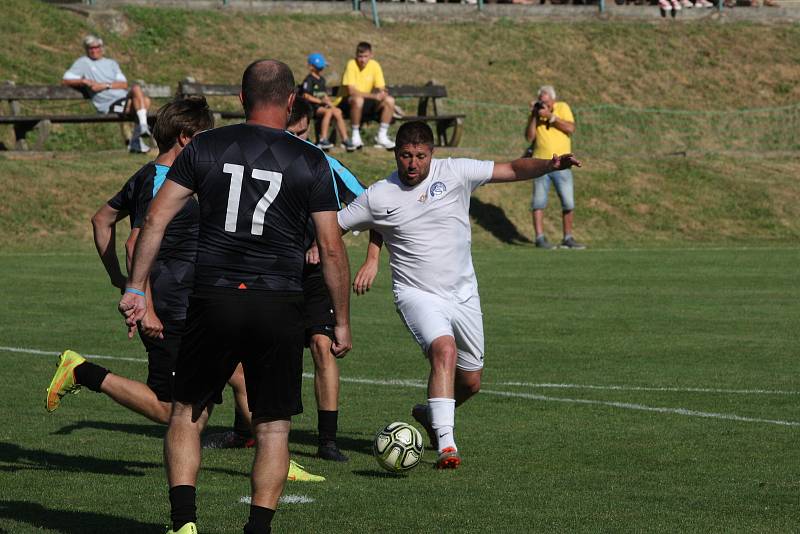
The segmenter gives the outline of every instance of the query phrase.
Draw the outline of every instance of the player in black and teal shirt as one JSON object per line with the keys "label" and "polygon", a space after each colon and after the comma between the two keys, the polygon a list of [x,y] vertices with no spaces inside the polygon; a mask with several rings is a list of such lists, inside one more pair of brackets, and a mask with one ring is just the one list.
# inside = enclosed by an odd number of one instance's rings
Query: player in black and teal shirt
{"label": "player in black and teal shirt", "polygon": [[313,106],[314,115],[320,118],[319,139],[317,146],[324,150],[333,149],[334,144],[329,141],[330,122],[335,119],[337,132],[345,149],[350,152],[355,151],[356,147],[348,137],[346,124],[341,109],[337,107],[339,98],[333,99],[327,94],[326,81],[321,72],[328,65],[323,55],[319,53],[313,53],[308,56],[309,75],[305,78],[300,86],[300,96]]}
{"label": "player in black and teal shirt", "polygon": [[[173,373],[193,282],[199,225],[199,208],[196,199],[190,198],[167,230],[146,290],[152,296],[148,300],[148,312],[138,325],[140,337],[148,353],[148,378],[145,384],[111,373],[106,369],[86,360],[73,351],[66,351],[60,358],[60,364],[47,395],[47,411],[53,411],[58,407],[61,398],[68,390],[77,391],[82,385],[93,391],[105,393],[117,402],[157,422],[167,424],[171,409]],[[159,110],[153,134],[159,146],[159,154],[155,161],[146,164],[125,182],[120,191],[98,210],[92,219],[96,247],[113,285],[123,291],[126,284],[116,254],[115,243],[116,223],[126,217],[130,219],[132,230],[126,244],[127,255],[130,260],[139,231],[151,202],[160,188],[173,161],[195,134],[213,126],[213,117],[204,98],[195,97],[175,101],[166,105]]]}

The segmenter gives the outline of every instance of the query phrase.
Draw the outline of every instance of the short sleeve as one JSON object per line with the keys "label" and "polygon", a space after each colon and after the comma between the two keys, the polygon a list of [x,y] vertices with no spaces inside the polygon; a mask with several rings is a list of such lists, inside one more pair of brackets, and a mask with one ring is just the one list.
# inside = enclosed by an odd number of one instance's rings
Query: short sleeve
{"label": "short sleeve", "polygon": [[173,163],[167,175],[167,179],[173,181],[182,186],[197,193],[197,186],[195,172],[195,155],[197,150],[196,145],[198,139],[196,136],[180,153]]}
{"label": "short sleeve", "polygon": [[121,70],[120,66],[119,65],[116,61],[113,62],[114,70],[114,80],[120,82],[127,82],[127,79]]}
{"label": "short sleeve", "polygon": [[478,187],[486,183],[491,179],[494,168],[494,162],[463,158],[449,159],[452,170],[468,184],[470,191],[474,191]]}
{"label": "short sleeve", "polygon": [[112,198],[107,201],[107,204],[118,212],[123,212],[132,213],[133,211],[134,184],[136,175],[134,175],[126,181],[126,182],[122,187]]}
{"label": "short sleeve", "polygon": [[312,93],[311,77],[309,74],[303,81],[300,87],[301,93],[310,94]]}
{"label": "short sleeve", "polygon": [[135,193],[133,201],[132,219],[131,224],[132,228],[140,228],[143,226],[144,220],[153,198],[153,193],[152,182],[147,181],[141,185]]}
{"label": "short sleeve", "polygon": [[374,63],[375,67],[374,88],[385,88],[386,84],[383,73],[382,68],[377,61]]}
{"label": "short sleeve", "polygon": [[350,59],[347,64],[342,79],[342,86],[356,85],[357,81],[357,65],[355,60]]}
{"label": "short sleeve", "polygon": [[563,102],[557,103],[559,109],[556,111],[556,115],[562,119],[571,122],[575,122],[571,109],[569,105]]}
{"label": "short sleeve", "polygon": [[333,172],[327,160],[324,156],[320,156],[316,168],[314,175],[315,180],[312,185],[309,198],[309,212],[332,211],[338,211],[340,207],[334,179]]}
{"label": "short sleeve", "polygon": [[363,194],[359,196],[351,203],[338,212],[337,217],[338,223],[341,228],[346,231],[354,230],[361,231],[366,230],[374,226],[374,221],[369,204],[369,195],[370,189],[367,189]]}
{"label": "short sleeve", "polygon": [[82,58],[77,59],[64,74],[62,79],[67,80],[78,80],[84,77],[84,72]]}

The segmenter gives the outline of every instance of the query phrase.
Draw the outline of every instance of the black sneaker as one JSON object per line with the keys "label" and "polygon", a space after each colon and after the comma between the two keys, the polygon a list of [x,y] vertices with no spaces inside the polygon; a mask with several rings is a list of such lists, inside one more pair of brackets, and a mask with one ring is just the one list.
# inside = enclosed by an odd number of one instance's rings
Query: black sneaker
{"label": "black sneaker", "polygon": [[586,246],[574,240],[574,238],[570,236],[562,241],[560,245],[561,248],[566,248],[576,250],[581,250],[586,249]]}
{"label": "black sneaker", "polygon": [[546,237],[544,236],[543,236],[539,238],[536,238],[535,243],[536,248],[540,248],[548,250],[554,248],[554,245],[547,241]]}
{"label": "black sneaker", "polygon": [[202,449],[221,449],[252,448],[255,444],[254,438],[249,438],[238,435],[235,431],[225,431],[227,432],[216,433],[203,436],[201,443]]}
{"label": "black sneaker", "polygon": [[317,453],[317,456],[325,460],[339,462],[346,462],[350,459],[340,451],[335,441],[329,441],[319,445]]}
{"label": "black sneaker", "polygon": [[331,149],[334,148],[334,144],[332,143],[327,139],[322,138],[324,139],[320,139],[317,145],[319,149],[326,151]]}

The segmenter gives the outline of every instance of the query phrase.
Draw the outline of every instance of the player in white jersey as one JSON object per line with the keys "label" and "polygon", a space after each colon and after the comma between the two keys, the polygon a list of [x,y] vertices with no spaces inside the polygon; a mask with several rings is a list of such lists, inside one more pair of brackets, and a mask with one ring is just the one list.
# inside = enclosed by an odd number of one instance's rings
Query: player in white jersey
{"label": "player in white jersey", "polygon": [[[395,304],[399,313],[430,362],[427,405],[416,405],[411,413],[426,429],[433,445],[439,452],[436,468],[457,468],[461,462],[454,436],[455,408],[480,390],[484,348],[482,316],[476,278],[471,257],[471,228],[469,218],[470,193],[483,184],[529,180],[549,172],[581,165],[572,155],[555,156],[550,160],[523,158],[507,163],[466,159],[433,159],[433,133],[425,122],[407,122],[397,132],[395,154],[397,169],[389,177],[374,184],[338,214],[338,223],[344,231],[375,229],[389,250]],[[367,259],[355,278],[354,288],[358,295],[369,289],[376,275],[381,241],[371,240]]]}

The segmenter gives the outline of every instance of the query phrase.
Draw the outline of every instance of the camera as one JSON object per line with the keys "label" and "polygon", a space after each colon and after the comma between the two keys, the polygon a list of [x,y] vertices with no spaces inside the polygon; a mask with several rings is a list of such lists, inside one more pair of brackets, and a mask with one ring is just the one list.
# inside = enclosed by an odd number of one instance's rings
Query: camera
{"label": "camera", "polygon": [[540,111],[544,108],[544,104],[540,101],[536,101],[533,106],[531,111],[534,116],[538,118]]}

